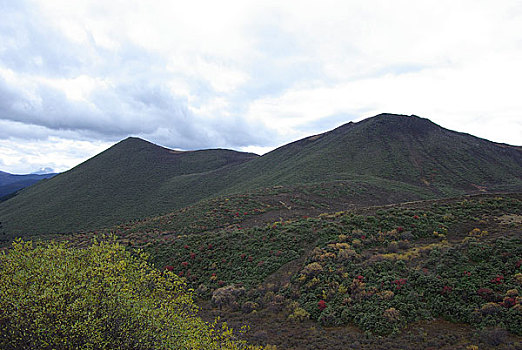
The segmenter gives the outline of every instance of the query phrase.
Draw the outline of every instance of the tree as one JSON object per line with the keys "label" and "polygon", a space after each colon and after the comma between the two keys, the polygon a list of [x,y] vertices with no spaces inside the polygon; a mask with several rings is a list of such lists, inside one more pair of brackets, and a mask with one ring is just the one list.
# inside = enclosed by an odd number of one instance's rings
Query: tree
{"label": "tree", "polygon": [[5,349],[242,349],[252,348],[243,343],[235,340],[231,330],[206,323],[196,316],[197,309],[183,281],[173,273],[166,271],[160,272],[148,263],[147,257],[143,252],[132,253],[113,240],[96,242],[84,249],[75,248],[66,243],[44,243],[36,244],[18,239],[13,243],[12,248],[0,254],[0,348]]}

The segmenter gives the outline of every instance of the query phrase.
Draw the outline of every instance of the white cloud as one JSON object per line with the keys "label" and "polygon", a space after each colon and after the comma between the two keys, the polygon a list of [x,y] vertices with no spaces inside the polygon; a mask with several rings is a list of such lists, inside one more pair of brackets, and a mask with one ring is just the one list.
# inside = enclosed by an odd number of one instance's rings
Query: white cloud
{"label": "white cloud", "polygon": [[57,172],[65,171],[78,164],[78,159],[87,159],[108,148],[112,144],[107,142],[72,140],[53,137],[48,137],[45,142],[29,141],[20,138],[0,139],[0,153],[2,157],[0,161],[0,165],[5,169],[9,169],[9,173],[20,174],[26,174],[34,172],[44,168],[51,168]]}
{"label": "white cloud", "polygon": [[[4,140],[1,158],[7,171],[6,154],[22,156],[16,149],[16,142],[39,143],[55,157],[54,163],[62,164],[59,153],[51,151],[49,136],[73,142],[113,142],[130,135],[142,136],[166,146],[176,148],[225,147],[262,152],[300,137],[324,131],[343,123],[384,112],[415,114],[430,118],[443,126],[501,142],[521,144],[522,132],[518,86],[522,78],[522,6],[519,1],[464,0],[456,2],[448,0],[290,1],[209,1],[175,2],[164,0],[150,2],[138,0],[116,1],[60,0],[0,1],[0,127],[0,140]],[[77,162],[85,159],[63,147],[65,159],[78,156]]]}

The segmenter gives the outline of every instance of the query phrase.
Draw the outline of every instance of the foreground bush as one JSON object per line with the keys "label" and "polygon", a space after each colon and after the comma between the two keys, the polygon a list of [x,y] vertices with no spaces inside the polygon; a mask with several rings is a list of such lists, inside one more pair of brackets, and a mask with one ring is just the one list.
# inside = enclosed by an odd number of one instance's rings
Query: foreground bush
{"label": "foreground bush", "polygon": [[195,315],[197,310],[183,281],[171,272],[160,273],[148,263],[145,254],[133,255],[116,242],[96,242],[86,249],[73,248],[66,243],[33,244],[19,240],[14,243],[12,248],[0,254],[0,349],[242,349],[248,347],[244,344],[233,340],[232,332],[225,327],[220,329],[205,323]]}

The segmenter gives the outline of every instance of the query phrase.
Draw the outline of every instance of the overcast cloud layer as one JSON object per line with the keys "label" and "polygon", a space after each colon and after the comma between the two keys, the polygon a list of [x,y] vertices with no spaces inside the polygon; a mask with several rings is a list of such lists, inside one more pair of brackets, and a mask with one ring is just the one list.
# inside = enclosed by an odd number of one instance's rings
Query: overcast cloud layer
{"label": "overcast cloud layer", "polygon": [[228,148],[262,153],[293,140],[383,112],[421,115],[445,127],[500,142],[522,145],[522,100],[520,93],[522,74],[522,1],[487,1],[405,0],[359,1],[181,1],[0,0],[0,170],[15,173],[28,173],[47,166],[62,172],[128,136],[138,136],[167,147],[179,149]]}

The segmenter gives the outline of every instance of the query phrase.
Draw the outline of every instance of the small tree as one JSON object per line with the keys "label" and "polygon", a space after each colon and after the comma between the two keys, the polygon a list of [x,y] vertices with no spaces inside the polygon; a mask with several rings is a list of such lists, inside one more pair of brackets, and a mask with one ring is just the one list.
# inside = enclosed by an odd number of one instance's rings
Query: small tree
{"label": "small tree", "polygon": [[133,254],[114,241],[96,242],[86,249],[74,248],[65,243],[34,244],[17,239],[10,250],[0,253],[0,349],[11,349],[242,349],[249,348],[245,344],[234,340],[231,330],[209,325],[196,316],[196,307],[183,281],[172,272],[155,270],[148,262],[145,253]]}

